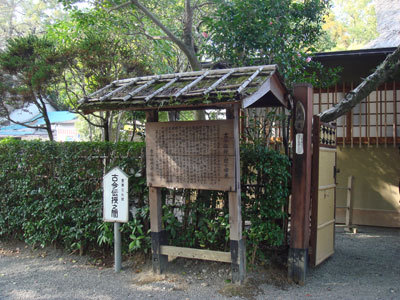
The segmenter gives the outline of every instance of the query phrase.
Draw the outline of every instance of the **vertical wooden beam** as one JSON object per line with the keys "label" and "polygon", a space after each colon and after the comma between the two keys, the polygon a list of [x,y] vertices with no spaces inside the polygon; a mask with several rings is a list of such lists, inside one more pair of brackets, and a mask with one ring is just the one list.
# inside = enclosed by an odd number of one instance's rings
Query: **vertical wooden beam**
{"label": "vertical wooden beam", "polygon": [[[378,92],[380,95],[380,100],[382,103],[382,91],[378,91],[378,88],[376,88],[376,95],[375,99],[376,103],[375,106],[376,112],[375,116],[376,120],[375,124],[376,130],[376,147],[378,147],[379,134],[378,133],[378,117],[379,103],[379,99]],[[380,106],[381,119],[380,126],[380,135],[382,138],[382,106]]]}
{"label": "vertical wooden beam", "polygon": [[229,211],[230,233],[230,247],[232,263],[231,265],[232,271],[232,282],[240,284],[243,283],[246,275],[246,256],[245,243],[242,237],[242,224],[241,201],[241,192],[240,169],[240,163],[239,126],[240,122],[239,115],[239,105],[235,103],[233,110],[227,108],[227,118],[234,118],[234,136],[235,158],[235,192],[229,192]]}
{"label": "vertical wooden beam", "polygon": [[345,223],[346,227],[346,231],[353,231],[353,225],[352,221],[353,217],[353,203],[352,198],[353,180],[353,176],[349,176],[348,178],[347,195],[346,214],[346,218]]}
{"label": "vertical wooden beam", "polygon": [[359,107],[359,148],[361,148],[362,131],[362,101],[358,103]]}
{"label": "vertical wooden beam", "polygon": [[366,98],[366,128],[367,142],[368,148],[370,145],[370,96],[369,94]]}
{"label": "vertical wooden beam", "polygon": [[311,225],[310,246],[313,252],[314,253],[310,253],[310,262],[311,266],[316,266],[316,256],[315,252],[317,248],[317,241],[318,219],[318,203],[319,181],[319,165],[320,143],[320,119],[317,115],[313,116],[312,137],[312,161],[311,194]]}
{"label": "vertical wooden beam", "polygon": [[393,145],[396,149],[397,137],[397,96],[396,83],[394,80],[393,85]]}
{"label": "vertical wooden beam", "polygon": [[387,139],[388,135],[387,130],[387,113],[388,115],[387,108],[387,83],[385,83],[384,88],[385,90],[384,95],[385,99],[385,103],[384,108],[385,106],[384,115],[384,131],[385,143],[385,147],[387,147]]}
{"label": "vertical wooden beam", "polygon": [[150,111],[146,111],[146,121],[149,122],[158,122],[158,111],[156,110],[152,110]]}
{"label": "vertical wooden beam", "polygon": [[162,228],[162,223],[161,218],[162,214],[161,195],[161,188],[149,187],[150,221],[151,233],[152,255],[152,260],[153,272],[160,274],[164,272],[166,268],[168,257],[164,255],[161,255],[161,246],[167,244],[166,232]]}
{"label": "vertical wooden beam", "polygon": [[[288,277],[297,283],[304,284],[305,280],[308,262],[309,233],[310,225],[309,211],[310,207],[311,179],[311,150],[312,112],[313,90],[311,85],[307,84],[294,85],[294,96],[296,103],[299,102],[304,106],[305,118],[304,126],[301,131],[295,129],[295,140],[294,145],[296,145],[293,157],[292,180],[291,224],[291,237],[288,261]],[[302,146],[299,146],[301,137],[303,141]]]}
{"label": "vertical wooden beam", "polygon": [[[168,256],[164,255],[161,255],[161,245],[167,245],[166,231],[162,229],[162,222],[161,218],[162,216],[161,193],[161,188],[149,187],[149,201],[150,221],[151,233],[152,255],[152,260],[153,272],[160,274],[165,271],[168,259]],[[146,111],[146,122],[158,122],[158,110],[153,110],[151,111]]]}

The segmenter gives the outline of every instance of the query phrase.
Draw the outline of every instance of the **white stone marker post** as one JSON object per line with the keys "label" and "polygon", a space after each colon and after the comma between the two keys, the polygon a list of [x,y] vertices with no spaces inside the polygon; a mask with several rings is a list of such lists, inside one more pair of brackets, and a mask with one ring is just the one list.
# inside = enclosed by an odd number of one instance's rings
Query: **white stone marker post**
{"label": "white stone marker post", "polygon": [[128,175],[122,171],[119,167],[115,167],[103,177],[103,221],[108,222],[114,222],[114,248],[115,268],[115,272],[119,272],[121,269],[122,258],[121,257],[121,240],[120,223],[124,223],[128,222],[129,216],[128,203],[129,205],[128,192]]}

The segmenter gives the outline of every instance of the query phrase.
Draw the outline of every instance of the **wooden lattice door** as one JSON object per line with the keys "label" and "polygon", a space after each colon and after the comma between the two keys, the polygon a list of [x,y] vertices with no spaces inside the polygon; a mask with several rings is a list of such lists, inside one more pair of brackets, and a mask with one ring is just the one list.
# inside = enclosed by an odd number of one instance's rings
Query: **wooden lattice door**
{"label": "wooden lattice door", "polygon": [[334,254],[335,240],[335,215],[336,193],[336,127],[329,124],[320,123],[319,117],[315,116],[313,122],[313,151],[312,166],[311,217],[310,256],[310,265],[315,267]]}

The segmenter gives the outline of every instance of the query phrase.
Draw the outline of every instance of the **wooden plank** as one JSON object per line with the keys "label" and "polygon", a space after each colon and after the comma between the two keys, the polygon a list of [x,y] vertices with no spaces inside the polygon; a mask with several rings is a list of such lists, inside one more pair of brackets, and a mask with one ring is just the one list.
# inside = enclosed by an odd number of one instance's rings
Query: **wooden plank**
{"label": "wooden plank", "polygon": [[294,86],[294,98],[304,106],[304,114],[305,120],[303,128],[299,131],[295,130],[295,137],[299,134],[303,134],[303,139],[302,151],[295,151],[293,155],[292,180],[291,222],[290,236],[291,236],[288,260],[288,277],[295,282],[303,285],[306,277],[309,245],[310,211],[311,187],[311,167],[312,149],[311,145],[313,112],[312,113],[313,90],[311,85],[305,84],[299,84]]}
{"label": "wooden plank", "polygon": [[329,148],[325,146],[323,148],[321,145],[320,150],[320,152],[337,152],[337,149],[335,148]]}
{"label": "wooden plank", "polygon": [[237,241],[241,238],[242,234],[242,226],[238,223],[240,222],[239,217],[240,207],[238,206],[237,199],[237,193],[235,192],[230,192],[228,193],[229,203],[229,212],[230,234],[230,239],[233,240],[237,240]]}
{"label": "wooden plank", "polygon": [[291,247],[300,249],[304,249],[308,248],[308,243],[309,237],[308,233],[310,197],[311,175],[311,148],[312,114],[311,101],[308,99],[312,99],[312,91],[311,86],[305,84],[301,85],[295,86],[295,95],[299,101],[301,101],[305,109],[305,117],[306,119],[303,131],[304,136],[303,141],[304,149],[303,154],[294,154],[293,162],[292,191],[292,232],[296,238],[291,240]]}
{"label": "wooden plank", "polygon": [[353,176],[349,176],[348,179],[347,193],[346,206],[346,222],[345,220],[346,227],[350,229],[352,227],[353,221],[353,203],[352,198],[353,180]]}
{"label": "wooden plank", "polygon": [[248,108],[255,103],[265,95],[271,90],[271,77],[268,77],[267,79],[260,87],[257,91],[253,93],[249,96],[242,100],[242,108],[246,109],[247,108]]}
{"label": "wooden plank", "polygon": [[318,205],[319,183],[319,167],[320,131],[320,120],[318,116],[313,116],[312,142],[313,145],[312,150],[312,172],[311,195],[311,221],[310,244],[311,249],[310,262],[311,266],[316,266],[317,239],[318,221]]}
{"label": "wooden plank", "polygon": [[162,245],[160,251],[161,254],[170,256],[190,258],[206,260],[231,263],[231,253],[229,252],[214,251],[210,250],[199,249],[187,248],[171,246]]}
{"label": "wooden plank", "polygon": [[158,111],[156,110],[150,110],[152,111],[147,111],[145,112],[146,116],[146,121],[149,122],[158,122]]}
{"label": "wooden plank", "polygon": [[244,282],[246,275],[246,247],[245,242],[242,237],[242,225],[241,198],[241,178],[240,173],[241,169],[240,164],[240,139],[239,126],[240,122],[239,115],[240,109],[239,104],[235,104],[233,108],[233,118],[234,126],[233,130],[234,136],[235,164],[235,193],[229,192],[229,198],[230,242],[230,247],[232,266],[231,264],[232,272],[232,282],[241,284]]}
{"label": "wooden plank", "polygon": [[393,144],[394,148],[396,148],[397,134],[397,96],[396,83],[394,80],[393,85],[393,142],[394,140]]}
{"label": "wooden plank", "polygon": [[384,97],[385,101],[384,106],[385,107],[384,114],[385,118],[384,119],[384,129],[385,143],[385,147],[387,147],[387,113],[388,115],[387,108],[387,83],[385,83]]}
{"label": "wooden plank", "polygon": [[336,188],[336,184],[329,184],[331,185],[319,186],[318,189],[320,191],[327,190]]}
{"label": "wooden plank", "polygon": [[333,220],[330,220],[321,224],[318,225],[318,229],[321,229],[325,227],[335,223],[335,219],[331,219]]}
{"label": "wooden plank", "polygon": [[368,147],[370,144],[370,95],[368,95],[366,99],[366,104],[365,102],[366,108],[366,132],[368,143]]}
{"label": "wooden plank", "polygon": [[235,181],[235,154],[233,134],[232,132],[234,127],[233,120],[218,120],[216,121],[196,121],[184,122],[150,123],[146,123],[146,140],[147,182],[149,186],[166,187],[235,191],[236,186]]}
{"label": "wooden plank", "polygon": [[[378,110],[379,106],[378,104],[379,98],[378,93],[378,89],[376,89],[375,106],[375,111],[376,109],[375,116],[376,120],[375,124],[376,130],[376,147],[378,147],[378,140],[379,136],[378,131]],[[380,123],[381,124],[380,129],[382,130],[382,122]],[[382,102],[382,94],[379,95],[381,95],[380,99]],[[381,110],[381,116],[382,114],[382,108]],[[382,135],[382,131],[381,132],[381,137]],[[382,121],[382,118],[381,120]]]}
{"label": "wooden plank", "polygon": [[161,216],[162,212],[161,201],[161,189],[159,188],[150,187],[149,190],[149,201],[150,219],[151,231],[154,232],[160,232],[162,229],[162,225]]}
{"label": "wooden plank", "polygon": [[359,144],[359,148],[361,148],[361,144],[362,130],[362,114],[361,116],[362,108],[362,102],[359,102],[359,129],[359,137],[360,141]]}

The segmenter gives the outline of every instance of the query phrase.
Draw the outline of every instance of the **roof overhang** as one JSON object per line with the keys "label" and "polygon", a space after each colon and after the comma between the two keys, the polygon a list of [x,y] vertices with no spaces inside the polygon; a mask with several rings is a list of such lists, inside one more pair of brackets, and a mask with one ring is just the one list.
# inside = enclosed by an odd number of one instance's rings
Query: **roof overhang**
{"label": "roof overhang", "polygon": [[207,70],[192,72],[157,75],[117,80],[79,101],[79,109],[86,113],[98,111],[117,110],[188,110],[213,109],[232,107],[231,104],[240,102],[243,108],[254,107],[283,106],[288,108],[287,90],[282,81],[275,65],[258,66],[212,70]]}
{"label": "roof overhang", "polygon": [[393,53],[396,48],[391,47],[389,48],[384,48],[366,49],[343,51],[317,53],[313,55],[313,60],[317,61],[326,67],[341,67],[342,69],[340,81],[342,83],[349,83],[353,82],[354,86],[358,84],[375,70],[378,65],[383,62],[387,55]]}

